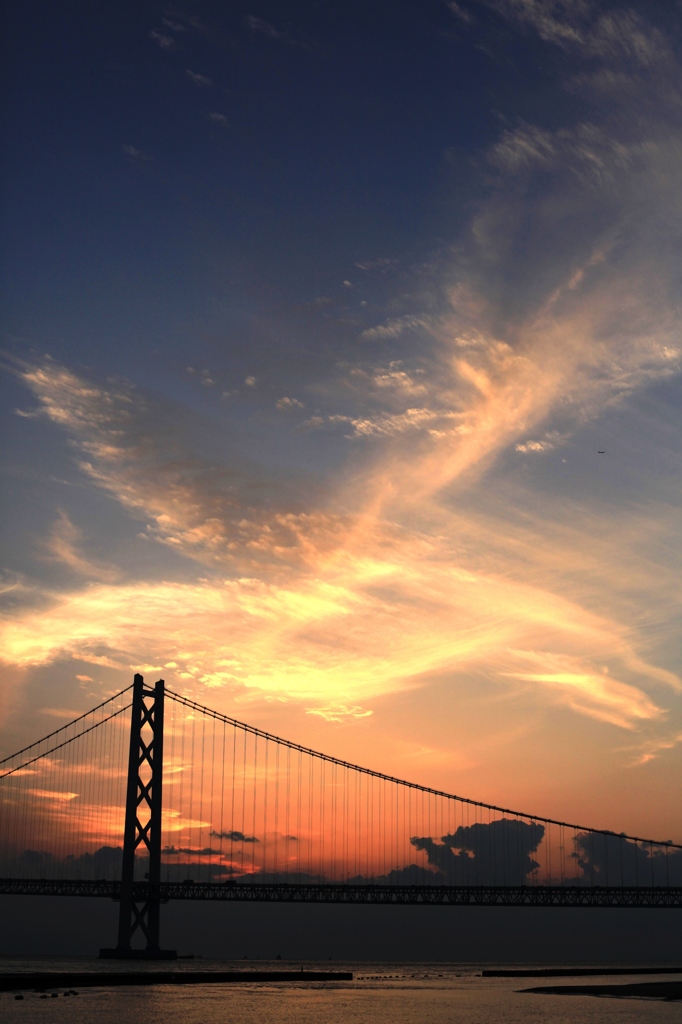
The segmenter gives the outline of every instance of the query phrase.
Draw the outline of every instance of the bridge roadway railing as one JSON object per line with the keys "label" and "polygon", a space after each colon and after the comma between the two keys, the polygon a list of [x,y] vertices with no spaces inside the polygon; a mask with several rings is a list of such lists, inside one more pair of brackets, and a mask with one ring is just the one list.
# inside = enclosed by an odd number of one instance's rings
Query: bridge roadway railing
{"label": "bridge roadway railing", "polygon": [[[188,881],[164,882],[152,887],[148,882],[135,882],[135,900],[140,901],[155,897],[162,902],[177,900],[232,902],[323,903],[409,905],[630,908],[682,908],[682,887],[610,886],[502,886],[398,885],[331,883],[211,883]],[[120,899],[121,881],[94,880],[0,879],[0,895],[83,896]]]}

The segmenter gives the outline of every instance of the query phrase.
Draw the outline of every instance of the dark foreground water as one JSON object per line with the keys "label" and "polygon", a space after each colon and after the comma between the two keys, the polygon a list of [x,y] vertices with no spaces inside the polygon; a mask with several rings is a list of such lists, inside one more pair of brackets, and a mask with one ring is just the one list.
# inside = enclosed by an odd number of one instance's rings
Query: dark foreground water
{"label": "dark foreground water", "polygon": [[[481,965],[319,962],[307,963],[196,960],[178,962],[177,970],[227,970],[262,969],[352,970],[354,981],[337,983],[261,983],[230,985],[154,986],[139,988],[84,988],[75,996],[41,999],[39,994],[27,991],[20,1002],[12,993],[0,993],[0,1021],[4,1024],[140,1024],[310,1024],[529,1024],[663,1024],[682,1021],[682,1004],[638,999],[621,1000],[580,996],[539,995],[518,991],[531,986],[552,984],[552,979],[480,978]],[[0,958],[0,971],[39,970],[124,970],[122,963],[74,959],[22,959]],[[635,975],[621,978],[574,978],[574,984],[630,983],[655,979]],[[666,975],[661,980],[682,979],[682,975]],[[560,984],[572,984],[571,979],[556,979]],[[168,970],[169,964],[159,964],[159,969]]]}

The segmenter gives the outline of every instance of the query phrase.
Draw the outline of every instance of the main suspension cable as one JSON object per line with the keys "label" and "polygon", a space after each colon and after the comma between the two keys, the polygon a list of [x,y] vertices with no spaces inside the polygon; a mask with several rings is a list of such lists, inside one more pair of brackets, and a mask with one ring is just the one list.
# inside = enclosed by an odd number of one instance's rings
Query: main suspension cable
{"label": "main suspension cable", "polygon": [[582,832],[649,844],[655,846],[682,849],[682,843],[675,843],[668,840],[657,841],[624,833],[617,833],[607,829],[597,829],[560,820],[534,815],[456,795],[385,774],[335,757],[293,742],[208,708],[189,698],[168,689],[165,696],[194,710],[213,717],[253,735],[282,745],[317,759],[353,770],[363,775],[401,785],[425,794],[443,798],[500,813],[541,822],[545,824],[561,826]]}
{"label": "main suspension cable", "polygon": [[70,722],[24,748],[0,760],[0,766],[37,746],[76,724],[78,722],[109,704],[128,691],[132,689],[132,685],[130,685],[93,708],[77,717]]}
{"label": "main suspension cable", "polygon": [[[4,779],[18,771],[23,769],[54,752],[67,746],[83,736],[89,733],[115,718],[130,708],[132,705],[128,703],[111,714],[73,736],[12,768],[0,776],[0,780]],[[32,744],[23,750],[29,750],[45,740]],[[78,721],[87,716],[83,715],[73,721]],[[57,730],[49,736],[53,736],[61,730]],[[97,710],[104,705],[100,705],[98,708],[92,710]]]}

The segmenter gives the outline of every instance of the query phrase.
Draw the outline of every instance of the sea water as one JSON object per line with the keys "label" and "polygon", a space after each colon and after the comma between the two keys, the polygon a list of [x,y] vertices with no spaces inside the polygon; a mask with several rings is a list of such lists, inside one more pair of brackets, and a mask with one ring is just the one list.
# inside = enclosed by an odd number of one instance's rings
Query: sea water
{"label": "sea water", "polygon": [[[640,999],[622,999],[528,993],[522,990],[538,985],[625,983],[656,980],[651,976],[551,978],[482,978],[480,965],[445,963],[396,963],[220,961],[203,959],[170,964],[128,965],[131,970],[248,970],[326,970],[353,971],[354,981],[215,984],[79,988],[77,995],[40,998],[40,993],[25,991],[23,1000],[16,1000],[14,993],[0,993],[0,1021],[4,1024],[141,1024],[309,1024],[557,1024],[663,1024],[682,1021],[682,1004]],[[0,958],[0,971],[125,971],[126,964],[69,958],[17,958]],[[682,980],[682,974],[661,976],[661,980]]]}

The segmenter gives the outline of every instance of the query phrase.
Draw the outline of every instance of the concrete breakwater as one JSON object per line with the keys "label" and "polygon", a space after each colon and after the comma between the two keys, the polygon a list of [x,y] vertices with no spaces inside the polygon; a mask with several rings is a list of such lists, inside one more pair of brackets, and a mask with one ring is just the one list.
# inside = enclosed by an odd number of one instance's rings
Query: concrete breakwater
{"label": "concrete breakwater", "polygon": [[107,971],[79,972],[21,972],[0,974],[0,991],[40,990],[96,987],[156,985],[182,985],[269,982],[324,982],[353,980],[353,972],[307,971],[159,971],[142,971],[112,972]]}

